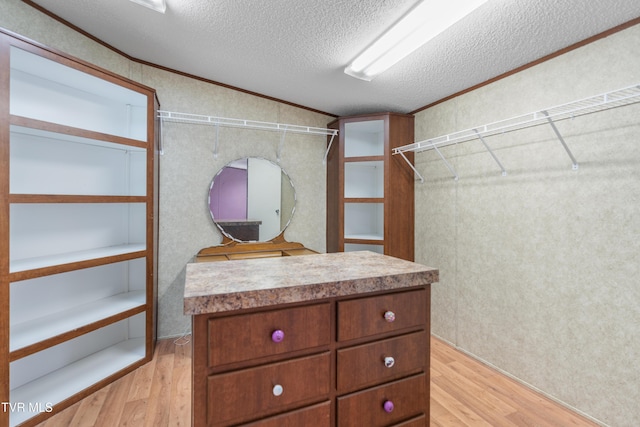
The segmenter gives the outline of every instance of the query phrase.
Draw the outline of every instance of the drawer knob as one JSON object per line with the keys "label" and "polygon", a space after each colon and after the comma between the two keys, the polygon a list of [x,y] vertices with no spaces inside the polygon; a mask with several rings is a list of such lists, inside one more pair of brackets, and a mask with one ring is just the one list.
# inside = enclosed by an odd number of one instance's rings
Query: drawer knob
{"label": "drawer knob", "polygon": [[273,395],[277,397],[278,396],[282,395],[284,390],[283,391],[283,387],[279,384],[276,384],[273,388],[272,393],[273,391]]}
{"label": "drawer knob", "polygon": [[271,336],[273,342],[278,343],[282,342],[284,339],[284,333],[283,331],[278,329],[273,332]]}
{"label": "drawer knob", "polygon": [[396,317],[394,312],[389,310],[384,313],[384,319],[389,323],[390,323],[394,322]]}
{"label": "drawer knob", "polygon": [[390,368],[394,366],[395,362],[394,358],[392,357],[385,357],[384,360],[384,365],[388,368]]}
{"label": "drawer knob", "polygon": [[390,413],[394,410],[394,405],[392,401],[388,400],[386,402],[385,400],[383,407],[385,412]]}

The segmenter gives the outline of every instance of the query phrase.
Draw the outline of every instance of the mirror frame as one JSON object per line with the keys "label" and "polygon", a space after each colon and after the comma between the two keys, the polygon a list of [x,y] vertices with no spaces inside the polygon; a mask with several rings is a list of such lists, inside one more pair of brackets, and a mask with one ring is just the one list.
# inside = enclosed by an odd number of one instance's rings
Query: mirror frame
{"label": "mirror frame", "polygon": [[[225,164],[214,176],[209,186],[207,200],[207,208],[211,218],[223,237],[223,243],[235,242],[242,243],[255,242],[259,243],[275,241],[283,237],[284,233],[290,224],[296,211],[297,203],[297,193],[293,182],[290,175],[286,171],[280,164],[262,157],[252,156],[246,156],[231,161]],[[282,175],[287,178],[293,192],[293,206],[286,223],[281,228],[279,233],[267,240],[258,240],[254,241],[248,240],[241,240],[233,236],[220,225],[216,219],[211,209],[211,192],[216,179],[226,168],[239,161],[253,159],[266,161],[276,166],[280,169]]]}

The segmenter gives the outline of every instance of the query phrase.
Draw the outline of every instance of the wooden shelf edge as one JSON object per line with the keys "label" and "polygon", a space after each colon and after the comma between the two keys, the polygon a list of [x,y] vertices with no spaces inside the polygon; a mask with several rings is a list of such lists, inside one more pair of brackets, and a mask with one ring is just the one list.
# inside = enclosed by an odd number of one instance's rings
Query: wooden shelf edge
{"label": "wooden shelf edge", "polygon": [[142,250],[122,254],[102,257],[54,265],[38,268],[13,272],[9,274],[9,282],[15,282],[40,277],[98,266],[146,257],[148,254],[148,250]]}
{"label": "wooden shelf edge", "polygon": [[90,323],[74,329],[26,346],[10,352],[9,361],[12,362],[46,349],[78,337],[101,328],[144,312],[146,311],[147,303]]}
{"label": "wooden shelf edge", "polygon": [[40,204],[77,203],[147,203],[147,196],[108,195],[78,195],[72,194],[68,195],[60,194],[9,194],[9,203],[16,204],[21,204],[36,203]]}
{"label": "wooden shelf edge", "polygon": [[10,124],[12,125],[66,135],[70,135],[90,139],[121,145],[136,147],[144,149],[148,148],[149,144],[144,141],[98,132],[55,123],[16,115],[10,115]]}

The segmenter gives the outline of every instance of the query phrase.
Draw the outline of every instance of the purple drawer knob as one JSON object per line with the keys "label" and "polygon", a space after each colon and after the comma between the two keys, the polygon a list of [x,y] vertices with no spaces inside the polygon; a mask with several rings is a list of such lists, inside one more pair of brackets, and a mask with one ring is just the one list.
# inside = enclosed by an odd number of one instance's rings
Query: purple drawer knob
{"label": "purple drawer knob", "polygon": [[394,410],[394,405],[392,401],[388,400],[386,402],[385,400],[383,407],[385,412],[390,413]]}
{"label": "purple drawer knob", "polygon": [[282,342],[284,339],[284,333],[283,331],[278,329],[273,332],[271,336],[273,342],[278,343]]}
{"label": "purple drawer knob", "polygon": [[386,311],[384,314],[384,319],[389,323],[390,323],[394,322],[396,317],[394,312],[390,311]]}

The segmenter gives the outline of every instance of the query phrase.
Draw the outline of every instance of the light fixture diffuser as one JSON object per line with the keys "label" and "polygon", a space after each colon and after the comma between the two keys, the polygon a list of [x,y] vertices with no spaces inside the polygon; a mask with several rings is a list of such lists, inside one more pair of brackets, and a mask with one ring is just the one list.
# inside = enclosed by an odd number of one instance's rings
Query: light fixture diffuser
{"label": "light fixture diffuser", "polygon": [[156,11],[164,14],[166,10],[166,0],[129,0],[132,2],[146,7]]}
{"label": "light fixture diffuser", "polygon": [[383,72],[433,38],[460,20],[488,0],[421,0],[418,4],[356,58],[344,71],[348,75],[364,80],[369,81],[378,74]]}

